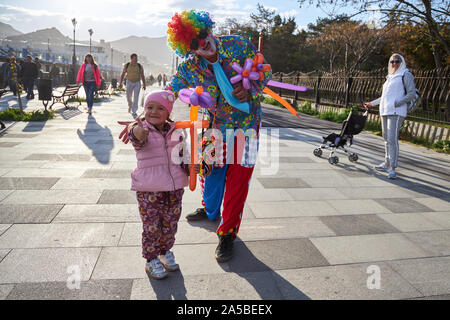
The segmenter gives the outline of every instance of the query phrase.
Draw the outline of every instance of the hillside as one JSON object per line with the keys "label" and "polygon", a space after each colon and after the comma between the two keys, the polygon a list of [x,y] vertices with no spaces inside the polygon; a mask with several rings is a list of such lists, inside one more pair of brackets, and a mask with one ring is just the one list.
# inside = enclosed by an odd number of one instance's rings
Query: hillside
{"label": "hillside", "polygon": [[23,33],[15,29],[10,25],[5,23],[0,22],[0,39],[3,39],[9,36],[15,36],[20,35]]}
{"label": "hillside", "polygon": [[133,52],[139,55],[146,56],[149,62],[151,63],[163,65],[165,64],[171,66],[172,62],[172,52],[168,47],[166,37],[155,38],[131,36],[126,38],[111,42],[112,47],[121,51],[126,52],[132,53]]}

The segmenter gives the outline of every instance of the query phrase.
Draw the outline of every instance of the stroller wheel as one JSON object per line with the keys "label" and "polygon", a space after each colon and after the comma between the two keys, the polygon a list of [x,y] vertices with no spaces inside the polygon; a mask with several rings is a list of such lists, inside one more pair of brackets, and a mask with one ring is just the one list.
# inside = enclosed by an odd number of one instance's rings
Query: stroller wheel
{"label": "stroller wheel", "polygon": [[348,158],[349,158],[349,161],[353,162],[357,162],[359,157],[358,156],[356,153],[351,153]]}
{"label": "stroller wheel", "polygon": [[331,156],[328,160],[330,164],[335,165],[339,163],[339,158],[336,156],[332,157]]}
{"label": "stroller wheel", "polygon": [[323,152],[322,151],[320,148],[318,148],[313,151],[315,152],[313,152],[316,157],[321,157]]}

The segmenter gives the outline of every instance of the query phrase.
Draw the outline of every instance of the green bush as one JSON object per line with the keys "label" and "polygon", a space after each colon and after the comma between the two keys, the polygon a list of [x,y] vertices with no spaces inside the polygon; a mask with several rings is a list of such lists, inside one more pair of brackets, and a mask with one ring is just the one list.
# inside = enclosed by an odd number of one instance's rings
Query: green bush
{"label": "green bush", "polygon": [[45,111],[41,111],[37,110],[30,112],[21,112],[19,109],[9,108],[0,113],[0,120],[9,121],[45,121],[54,118],[56,114],[54,110]]}
{"label": "green bush", "polygon": [[[84,98],[77,97],[75,98],[71,98],[67,100],[67,103],[76,102],[81,102],[79,103],[86,102],[86,99]],[[94,98],[94,103],[98,103],[103,101],[99,98]]]}
{"label": "green bush", "polygon": [[306,101],[301,105],[299,106],[298,110],[302,113],[310,115],[314,115],[315,116],[319,115],[319,112],[314,109],[311,108],[311,103],[310,101]]}
{"label": "green bush", "polygon": [[432,147],[434,150],[449,154],[450,154],[450,140],[440,140],[433,144]]}
{"label": "green bush", "polygon": [[280,107],[283,107],[283,105],[275,99],[271,97],[264,97],[262,101],[264,103],[269,104]]}

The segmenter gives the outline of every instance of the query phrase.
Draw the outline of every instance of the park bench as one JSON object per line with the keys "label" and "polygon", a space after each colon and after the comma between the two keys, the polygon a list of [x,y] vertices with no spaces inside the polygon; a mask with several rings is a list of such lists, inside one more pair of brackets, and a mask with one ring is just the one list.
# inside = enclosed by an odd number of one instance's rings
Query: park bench
{"label": "park bench", "polygon": [[[60,95],[55,95],[52,91],[52,103],[48,109],[52,109],[52,106],[57,103],[63,103],[67,110],[69,107],[67,103],[69,99],[74,98],[74,99],[78,97],[78,92],[81,86],[81,84],[71,84],[67,85],[62,93],[57,91]],[[42,100],[43,104],[45,108],[45,110],[47,110],[47,106],[50,101],[51,100]],[[79,100],[79,105],[81,105],[81,103]]]}

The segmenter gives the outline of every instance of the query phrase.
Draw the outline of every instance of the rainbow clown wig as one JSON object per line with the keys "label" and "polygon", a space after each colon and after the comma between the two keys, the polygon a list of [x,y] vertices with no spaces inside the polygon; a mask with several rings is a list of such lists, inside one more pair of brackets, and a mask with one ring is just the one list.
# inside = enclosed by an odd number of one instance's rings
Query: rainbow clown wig
{"label": "rainbow clown wig", "polygon": [[206,29],[210,29],[214,26],[214,22],[211,19],[208,12],[191,10],[187,11],[185,10],[180,14],[176,13],[168,24],[168,44],[180,57],[187,58],[192,52],[190,46],[193,39],[197,38],[201,31]]}

